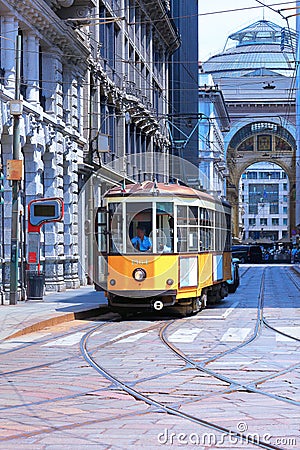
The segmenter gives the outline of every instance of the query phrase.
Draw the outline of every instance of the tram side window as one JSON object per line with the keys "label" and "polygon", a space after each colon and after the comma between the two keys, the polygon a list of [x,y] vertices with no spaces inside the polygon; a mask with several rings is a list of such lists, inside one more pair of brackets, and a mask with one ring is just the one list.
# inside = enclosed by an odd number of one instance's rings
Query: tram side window
{"label": "tram side window", "polygon": [[214,219],[213,221],[214,216],[214,212],[202,207],[199,209],[200,219],[200,251],[205,251],[214,250],[213,227]]}
{"label": "tram side window", "polygon": [[226,238],[225,249],[226,251],[230,251],[231,249],[231,216],[230,214],[226,214],[226,234]]}
{"label": "tram side window", "polygon": [[219,251],[221,250],[221,233],[220,214],[221,213],[217,212],[215,214],[216,219],[215,222],[215,236],[216,246],[216,250]]}
{"label": "tram side window", "polygon": [[223,212],[218,212],[220,211],[216,212],[216,225],[215,229],[216,237],[216,250],[218,251],[222,251],[222,252],[226,249],[228,237],[228,227],[227,229],[228,224],[225,213]]}
{"label": "tram side window", "polygon": [[178,225],[177,232],[177,251],[181,253],[186,252],[198,252],[199,248],[199,227],[198,206],[191,206],[177,205],[177,221]]}
{"label": "tram side window", "polygon": [[169,253],[174,251],[174,228],[173,207],[173,203],[169,202],[156,202],[156,240],[157,252]]}
{"label": "tram side window", "polygon": [[109,218],[110,230],[109,249],[111,253],[123,253],[123,240],[122,217],[122,204],[118,203],[109,203]]}

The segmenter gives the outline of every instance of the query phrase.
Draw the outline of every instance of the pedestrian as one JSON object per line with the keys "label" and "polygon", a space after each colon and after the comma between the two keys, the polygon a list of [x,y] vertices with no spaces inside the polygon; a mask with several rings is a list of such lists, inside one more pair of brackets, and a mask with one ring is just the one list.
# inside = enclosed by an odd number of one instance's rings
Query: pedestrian
{"label": "pedestrian", "polygon": [[295,246],[294,245],[291,251],[291,263],[294,263],[295,261],[295,256],[297,253],[298,252],[298,248]]}

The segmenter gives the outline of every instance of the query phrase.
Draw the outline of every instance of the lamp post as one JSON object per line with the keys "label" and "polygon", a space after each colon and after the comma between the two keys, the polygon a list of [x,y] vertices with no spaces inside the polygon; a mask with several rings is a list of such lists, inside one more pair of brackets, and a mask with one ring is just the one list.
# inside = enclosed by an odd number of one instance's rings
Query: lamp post
{"label": "lamp post", "polygon": [[19,183],[22,178],[22,161],[20,164],[20,117],[22,114],[22,102],[20,99],[20,80],[21,58],[21,36],[18,34],[16,44],[16,64],[15,87],[15,100],[10,101],[10,112],[13,117],[13,160],[7,162],[11,163],[11,167],[8,166],[8,179],[12,180],[12,208],[11,231],[11,250],[10,273],[10,304],[13,305],[17,304],[18,296],[17,290],[18,288],[18,271],[19,249]]}

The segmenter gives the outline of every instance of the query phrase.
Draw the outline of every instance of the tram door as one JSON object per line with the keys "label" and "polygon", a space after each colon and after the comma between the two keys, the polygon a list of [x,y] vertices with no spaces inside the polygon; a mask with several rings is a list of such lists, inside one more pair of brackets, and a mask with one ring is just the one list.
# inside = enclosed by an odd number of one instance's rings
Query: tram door
{"label": "tram door", "polygon": [[108,235],[107,228],[108,212],[105,207],[98,207],[95,218],[95,230],[94,253],[94,281],[96,285],[101,285],[105,282],[107,274],[107,265],[106,261],[107,247],[107,241]]}

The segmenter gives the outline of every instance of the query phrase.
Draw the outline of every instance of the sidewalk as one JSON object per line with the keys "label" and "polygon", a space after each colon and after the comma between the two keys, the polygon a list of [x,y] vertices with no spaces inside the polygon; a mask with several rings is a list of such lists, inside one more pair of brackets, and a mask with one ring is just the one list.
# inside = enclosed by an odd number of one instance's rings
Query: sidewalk
{"label": "sidewalk", "polygon": [[78,289],[63,292],[48,294],[41,300],[19,301],[17,305],[0,305],[0,341],[14,335],[15,336],[42,329],[48,326],[63,322],[86,317],[91,311],[106,307],[107,303],[104,293],[95,291],[93,286],[85,286]]}

